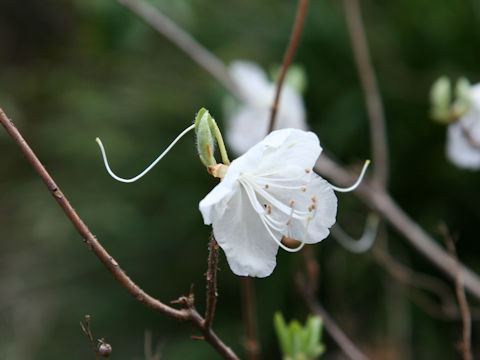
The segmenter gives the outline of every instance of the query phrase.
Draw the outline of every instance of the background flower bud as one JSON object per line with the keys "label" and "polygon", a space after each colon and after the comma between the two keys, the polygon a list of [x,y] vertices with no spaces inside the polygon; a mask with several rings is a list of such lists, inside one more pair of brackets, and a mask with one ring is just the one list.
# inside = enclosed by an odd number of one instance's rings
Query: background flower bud
{"label": "background flower bud", "polygon": [[431,106],[432,106],[431,113],[432,118],[437,121],[443,123],[449,123],[450,121],[451,88],[451,82],[446,76],[442,76],[433,83],[430,94]]}

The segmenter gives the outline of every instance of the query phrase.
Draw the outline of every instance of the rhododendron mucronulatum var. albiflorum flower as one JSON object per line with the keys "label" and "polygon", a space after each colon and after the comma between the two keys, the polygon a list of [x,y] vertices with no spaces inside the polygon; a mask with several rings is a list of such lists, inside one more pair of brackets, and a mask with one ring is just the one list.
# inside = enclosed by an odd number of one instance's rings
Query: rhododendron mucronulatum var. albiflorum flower
{"label": "rhododendron mucronulatum var. albiflorum flower", "polygon": [[[273,132],[241,156],[232,162],[224,178],[199,204],[206,225],[212,225],[215,238],[226,254],[229,265],[234,273],[241,276],[265,277],[271,274],[276,265],[276,256],[279,246],[288,251],[297,251],[305,244],[317,243],[329,235],[329,228],[335,223],[337,208],[337,200],[334,190],[343,191],[332,185],[311,170],[322,150],[318,138],[314,133],[295,129],[281,129]],[[281,242],[284,237],[300,240],[300,246],[295,249],[288,248]]]}

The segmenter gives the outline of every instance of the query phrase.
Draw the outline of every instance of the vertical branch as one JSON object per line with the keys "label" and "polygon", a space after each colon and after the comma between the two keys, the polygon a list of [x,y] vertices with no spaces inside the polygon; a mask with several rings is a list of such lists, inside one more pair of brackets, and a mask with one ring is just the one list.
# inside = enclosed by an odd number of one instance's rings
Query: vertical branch
{"label": "vertical branch", "polygon": [[371,60],[360,7],[359,0],[343,0],[346,19],[357,68],[360,78],[366,102],[370,126],[370,133],[373,156],[374,174],[375,181],[382,187],[386,186],[388,179],[388,150],[384,111],[378,86],[377,81]]}
{"label": "vertical branch", "polygon": [[269,133],[273,130],[275,126],[276,116],[279,104],[279,101],[284,80],[289,67],[293,61],[296,51],[298,47],[305,20],[309,0],[299,0],[295,22],[287,49],[284,56],[281,72],[278,80],[276,90],[274,102],[272,108],[270,121],[268,133]]}
{"label": "vertical branch", "polygon": [[463,360],[472,360],[473,358],[471,347],[471,315],[469,306],[466,297],[462,277],[459,266],[458,259],[454,242],[445,225],[443,225],[441,230],[444,234],[446,245],[451,255],[455,262],[456,270],[455,284],[456,294],[461,312],[463,327],[463,337],[462,341],[459,345],[459,350],[462,356]]}
{"label": "vertical branch", "polygon": [[255,301],[255,297],[253,285],[253,279],[250,277],[244,277],[241,279],[242,283],[242,290],[244,310],[245,317],[247,330],[247,334],[246,347],[248,355],[248,360],[258,360],[260,352],[260,347],[258,339],[257,328],[256,316]]}
{"label": "vertical branch", "polygon": [[218,294],[217,291],[217,270],[218,260],[219,246],[215,239],[215,238],[212,232],[211,239],[209,245],[208,269],[206,274],[207,286],[207,297],[206,304],[207,302],[206,310],[205,321],[204,325],[206,329],[210,329],[212,325],[216,304]]}

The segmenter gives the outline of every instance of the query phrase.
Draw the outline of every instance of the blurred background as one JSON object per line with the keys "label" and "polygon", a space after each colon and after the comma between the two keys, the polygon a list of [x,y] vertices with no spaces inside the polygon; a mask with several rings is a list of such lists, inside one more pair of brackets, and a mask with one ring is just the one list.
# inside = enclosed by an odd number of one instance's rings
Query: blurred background
{"label": "blurred background", "polygon": [[[203,168],[196,155],[193,135],[189,135],[147,176],[133,186],[116,182],[106,174],[94,137],[100,136],[108,150],[112,167],[121,176],[134,176],[189,124],[200,107],[207,107],[222,127],[222,105],[228,91],[177,48],[113,0],[0,0],[0,106],[13,120],[85,222],[126,271],[146,291],[166,302],[188,292],[191,282],[196,285],[197,307],[204,310],[204,277],[210,228],[204,225],[197,204],[216,183]],[[188,325],[176,323],[148,310],[126,293],[88,249],[7,134],[2,130],[0,136],[0,359],[88,359],[94,357],[78,323],[90,313],[95,338],[105,337],[113,347],[113,359],[144,359],[145,331],[151,331],[153,343],[162,345],[162,359],[211,359],[219,357],[207,344],[188,338],[196,332]],[[378,1],[361,1],[367,33],[386,112],[391,164],[390,191],[401,206],[442,244],[437,225],[443,221],[458,238],[457,250],[461,261],[480,273],[479,206],[479,173],[456,168],[445,159],[445,128],[429,120],[429,85],[440,75],[465,76],[474,83],[480,79],[480,2],[472,0]],[[433,293],[414,291],[394,278],[368,253],[357,255],[348,252],[331,237],[314,247],[321,270],[319,299],[353,341],[373,359],[458,359],[455,343],[461,338],[461,322],[437,310],[439,300]],[[319,136],[325,150],[345,164],[358,164],[371,156],[364,100],[355,66],[341,2],[328,0],[311,2],[296,63],[304,67],[309,82],[305,95],[309,125]],[[176,22],[226,63],[239,59],[252,60],[267,69],[280,64],[291,32],[297,1],[258,1],[150,0],[153,5]],[[293,283],[293,273],[303,265],[302,255],[279,252],[277,267],[272,276],[255,281],[262,359],[281,358],[272,325],[273,313],[280,309],[287,319],[297,318],[303,322],[309,312]],[[222,251],[220,259],[219,299],[213,328],[244,359],[244,330],[238,277],[231,273]],[[396,232],[386,226],[380,239],[403,264],[444,281],[453,290],[453,283],[421,256]],[[353,194],[340,195],[338,221],[352,235],[361,235],[368,210]],[[335,343],[325,334],[326,359],[343,359]],[[474,321],[473,344],[480,329]]]}

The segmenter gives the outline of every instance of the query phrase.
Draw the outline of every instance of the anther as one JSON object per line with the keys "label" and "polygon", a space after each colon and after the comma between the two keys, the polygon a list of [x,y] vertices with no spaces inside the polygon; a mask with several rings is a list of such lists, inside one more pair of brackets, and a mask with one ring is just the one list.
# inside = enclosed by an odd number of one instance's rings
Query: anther
{"label": "anther", "polygon": [[268,189],[269,187],[269,185],[267,183],[265,186],[265,189]]}
{"label": "anther", "polygon": [[306,192],[307,188],[306,190],[306,187],[302,187],[299,189],[303,192]]}
{"label": "anther", "polygon": [[267,207],[267,214],[269,214],[269,216],[272,212],[272,206],[271,205],[267,205],[266,209]]}
{"label": "anther", "polygon": [[290,204],[290,207],[294,208],[293,207],[295,203],[294,199],[293,201],[292,199],[289,204]]}
{"label": "anther", "polygon": [[311,169],[305,169],[305,171],[307,174],[311,172]]}

